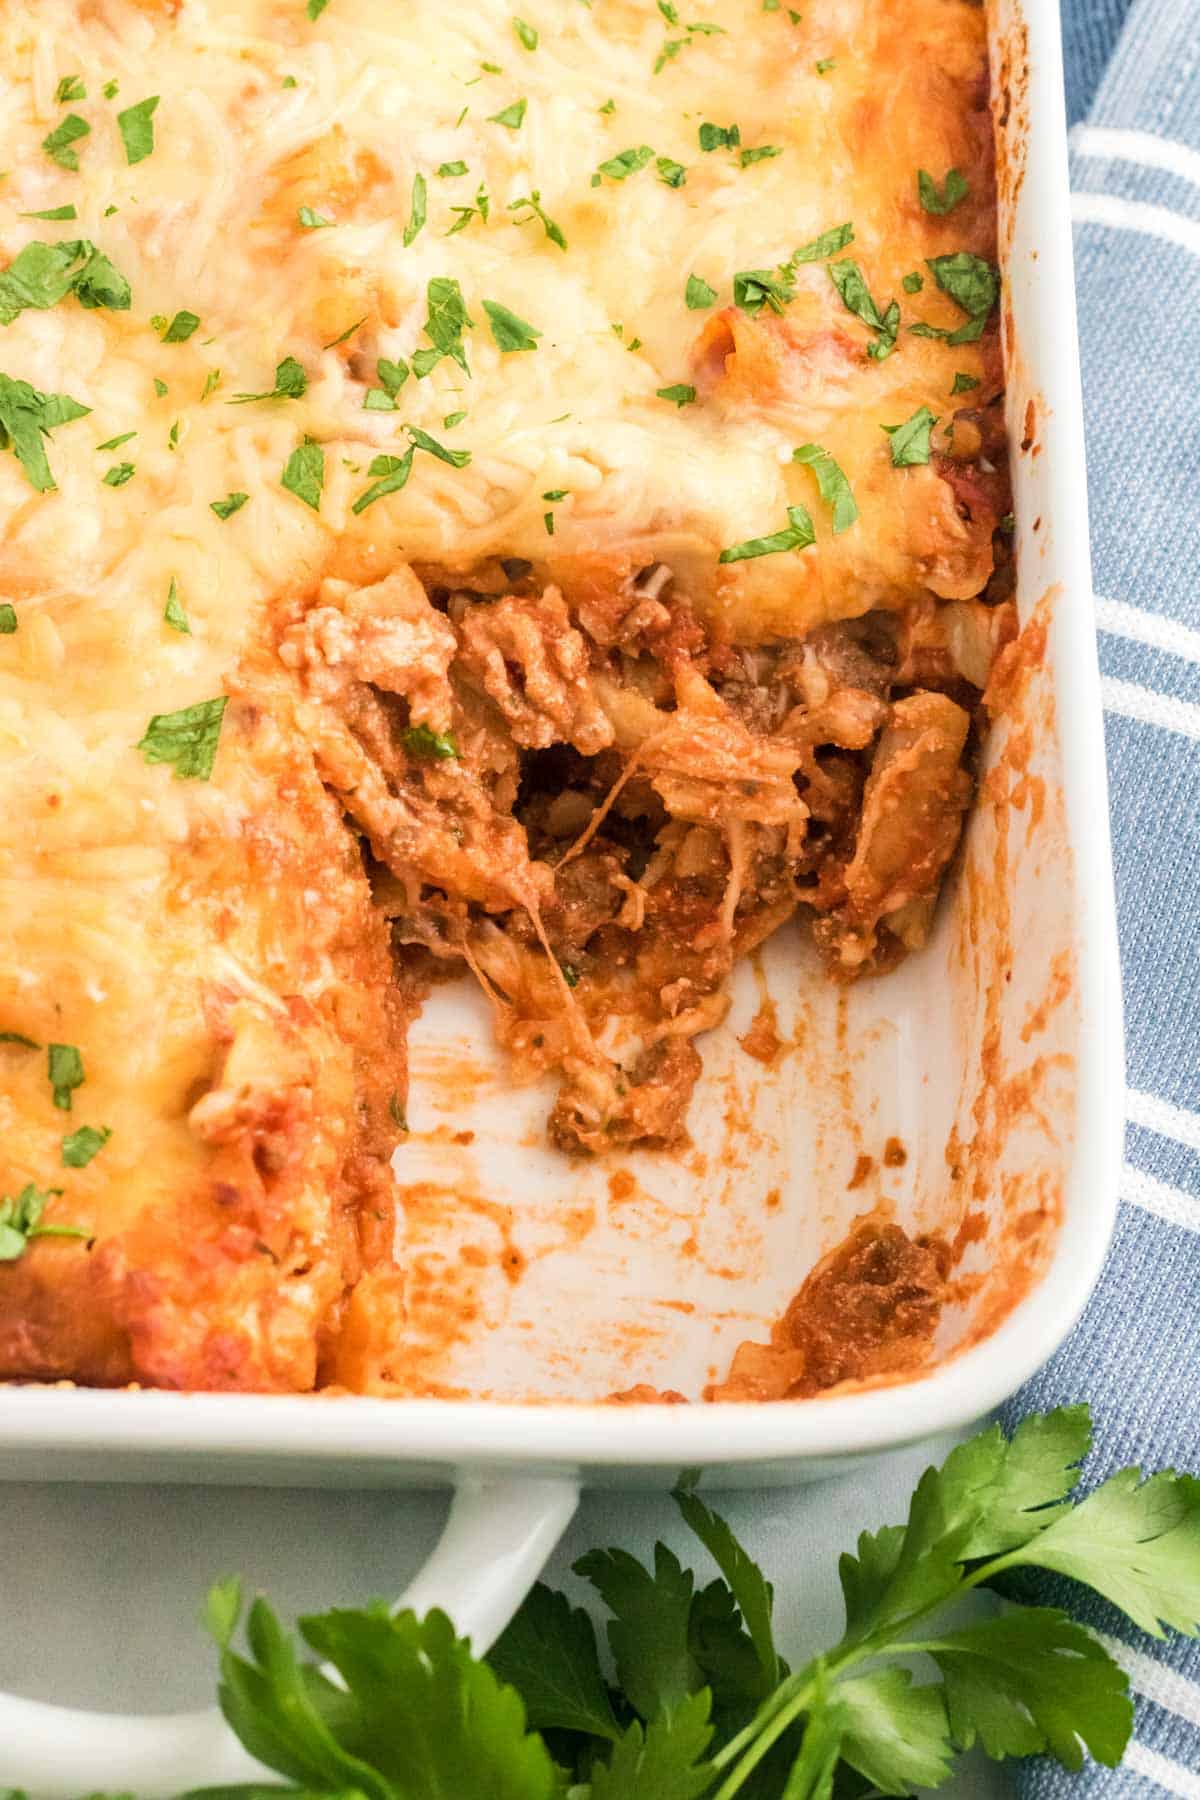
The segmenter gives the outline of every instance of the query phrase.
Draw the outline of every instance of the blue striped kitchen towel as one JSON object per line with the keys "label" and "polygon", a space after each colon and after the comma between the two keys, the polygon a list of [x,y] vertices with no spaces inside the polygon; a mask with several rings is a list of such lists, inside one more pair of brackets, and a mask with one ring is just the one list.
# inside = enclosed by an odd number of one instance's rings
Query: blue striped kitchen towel
{"label": "blue striped kitchen towel", "polygon": [[[1072,130],[1072,181],[1097,616],[1106,717],[1116,878],[1128,1036],[1128,1129],[1116,1236],[1101,1283],[1081,1323],[1060,1352],[1007,1408],[1010,1424],[1025,1411],[1088,1398],[1100,1440],[1089,1480],[1132,1462],[1200,1471],[1200,446],[1200,0],[1063,0]],[[1134,1737],[1122,1769],[1068,1777],[1047,1761],[1021,1769],[1024,1800],[1086,1792],[1089,1797],[1174,1794],[1200,1800],[1200,1640],[1157,1642],[1077,1591],[1054,1595],[1102,1633],[1130,1676],[1137,1705]]]}

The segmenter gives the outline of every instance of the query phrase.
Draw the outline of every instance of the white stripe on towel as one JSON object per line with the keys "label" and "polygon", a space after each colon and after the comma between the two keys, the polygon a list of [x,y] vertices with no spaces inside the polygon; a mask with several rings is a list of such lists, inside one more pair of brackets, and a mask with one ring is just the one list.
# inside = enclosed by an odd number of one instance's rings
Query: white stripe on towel
{"label": "white stripe on towel", "polygon": [[1151,1781],[1181,1800],[1200,1800],[1200,1775],[1134,1739],[1127,1746],[1122,1766]]}
{"label": "white stripe on towel", "polygon": [[1122,1166],[1118,1191],[1122,1200],[1168,1223],[1200,1233],[1200,1201],[1182,1189],[1168,1184],[1127,1163]]}
{"label": "white stripe on towel", "polygon": [[1185,701],[1172,696],[1162,695],[1136,684],[1105,675],[1101,680],[1102,703],[1106,711],[1173,732],[1193,740],[1200,740],[1200,704]]}
{"label": "white stripe on towel", "polygon": [[1070,134],[1071,148],[1080,156],[1115,159],[1171,173],[1200,187],[1200,152],[1186,145],[1144,131],[1078,125]]}
{"label": "white stripe on towel", "polygon": [[1126,602],[1096,596],[1095,611],[1098,628],[1107,634],[1112,635],[1178,656],[1189,661],[1200,664],[1200,631],[1169,618],[1143,610]]}
{"label": "white stripe on towel", "polygon": [[1126,1113],[1128,1122],[1155,1133],[1169,1138],[1188,1148],[1200,1151],[1200,1115],[1175,1105],[1149,1093],[1129,1087],[1126,1091]]}
{"label": "white stripe on towel", "polygon": [[1154,1658],[1105,1633],[1096,1632],[1096,1636],[1129,1678],[1132,1687],[1154,1703],[1191,1724],[1200,1727],[1200,1686]]}
{"label": "white stripe on towel", "polygon": [[1076,223],[1088,223],[1149,235],[1175,244],[1194,254],[1200,254],[1200,223],[1187,218],[1163,206],[1133,201],[1107,194],[1077,192],[1072,195],[1072,215]]}

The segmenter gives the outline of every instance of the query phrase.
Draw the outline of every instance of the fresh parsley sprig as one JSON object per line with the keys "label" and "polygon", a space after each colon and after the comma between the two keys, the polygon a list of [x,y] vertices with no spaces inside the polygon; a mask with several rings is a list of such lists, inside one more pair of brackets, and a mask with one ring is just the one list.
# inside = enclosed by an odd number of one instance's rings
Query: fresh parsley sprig
{"label": "fresh parsley sprig", "polygon": [[[1028,1418],[1009,1440],[993,1425],[921,1477],[904,1524],[864,1534],[840,1562],[846,1626],[837,1644],[791,1672],[774,1642],[772,1587],[727,1526],[686,1483],[675,1496],[683,1516],[720,1571],[704,1585],[661,1543],[649,1568],[621,1549],[592,1551],[575,1566],[604,1602],[614,1679],[607,1678],[591,1616],[540,1583],[487,1657],[477,1660],[441,1612],[336,1611],[300,1620],[300,1635],[315,1657],[335,1668],[342,1687],[300,1654],[263,1599],[254,1600],[246,1619],[247,1654],[233,1647],[242,1605],[237,1582],[220,1583],[210,1594],[206,1621],[219,1646],[221,1709],[248,1751],[292,1784],[270,1792],[306,1800],[355,1794],[366,1800],[428,1800],[445,1793],[538,1800],[830,1800],[836,1779],[897,1796],[945,1782],[959,1753],[979,1742],[991,1758],[1047,1753],[1076,1770],[1087,1753],[1109,1767],[1119,1763],[1133,1722],[1127,1679],[1099,1641],[1056,1608],[1017,1605],[962,1626],[939,1621],[961,1598],[1019,1568],[1043,1568],[1088,1584],[1154,1636],[1166,1625],[1194,1634],[1200,1617],[1200,1479],[1124,1469],[1076,1503],[1071,1497],[1091,1435],[1085,1406]],[[922,1654],[937,1678],[914,1679],[907,1661]],[[257,1800],[263,1788],[221,1789],[223,1800]]]}

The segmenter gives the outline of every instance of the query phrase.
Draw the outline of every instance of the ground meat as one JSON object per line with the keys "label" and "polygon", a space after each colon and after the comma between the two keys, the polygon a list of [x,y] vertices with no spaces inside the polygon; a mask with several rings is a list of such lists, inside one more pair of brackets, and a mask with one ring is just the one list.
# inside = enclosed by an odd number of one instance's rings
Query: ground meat
{"label": "ground meat", "polygon": [[846,1239],[815,1266],[773,1331],[769,1344],[745,1343],[736,1351],[728,1378],[707,1391],[707,1400],[777,1400],[809,1397],[846,1381],[863,1381],[920,1367],[928,1355],[939,1318],[949,1261],[949,1249],[939,1238],[910,1238],[900,1227],[869,1217],[858,1220]]}

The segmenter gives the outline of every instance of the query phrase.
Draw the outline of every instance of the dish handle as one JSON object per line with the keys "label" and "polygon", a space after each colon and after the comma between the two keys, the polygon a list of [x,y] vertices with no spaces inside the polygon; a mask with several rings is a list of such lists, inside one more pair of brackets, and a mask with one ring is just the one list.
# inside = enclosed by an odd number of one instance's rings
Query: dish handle
{"label": "dish handle", "polygon": [[[130,1792],[140,1800],[163,1800],[198,1787],[279,1779],[246,1753],[216,1708],[191,1713],[152,1715],[105,1714],[56,1706],[11,1695],[0,1695],[0,1785],[26,1790],[33,1800],[73,1800],[98,1788]],[[479,1653],[490,1647],[519,1607],[571,1519],[578,1502],[578,1482],[568,1477],[486,1479],[468,1475],[459,1478],[443,1532],[431,1555],[397,1603],[396,1610],[410,1609],[421,1615],[439,1606]]]}

